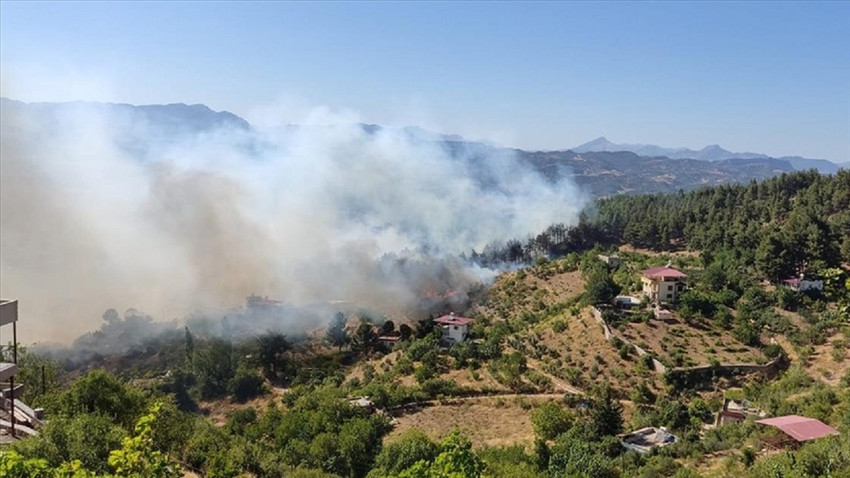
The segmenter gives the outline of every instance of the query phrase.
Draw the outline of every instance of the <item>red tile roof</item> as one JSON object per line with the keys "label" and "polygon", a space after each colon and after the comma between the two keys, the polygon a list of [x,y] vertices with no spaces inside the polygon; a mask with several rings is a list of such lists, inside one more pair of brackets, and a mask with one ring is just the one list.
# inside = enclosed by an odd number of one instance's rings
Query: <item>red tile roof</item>
{"label": "red tile roof", "polygon": [[833,428],[815,419],[793,415],[759,420],[755,422],[761,424],[776,427],[796,441],[801,442],[812,440],[832,435],[839,435],[839,432]]}
{"label": "red tile roof", "polygon": [[661,267],[657,267],[644,270],[642,273],[645,276],[653,278],[684,278],[688,276],[680,271],[671,267],[663,266]]}
{"label": "red tile roof", "polygon": [[461,317],[450,314],[435,319],[435,322],[442,325],[467,325],[473,322],[474,320],[470,318]]}

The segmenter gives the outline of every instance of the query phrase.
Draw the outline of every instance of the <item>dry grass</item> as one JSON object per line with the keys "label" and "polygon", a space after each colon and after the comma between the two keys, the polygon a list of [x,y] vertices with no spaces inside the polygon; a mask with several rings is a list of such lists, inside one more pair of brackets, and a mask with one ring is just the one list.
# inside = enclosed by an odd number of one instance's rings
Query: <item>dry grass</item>
{"label": "dry grass", "polygon": [[805,366],[806,371],[813,377],[822,381],[832,386],[838,385],[843,377],[850,372],[850,352],[845,351],[843,358],[838,363],[833,356],[833,347],[832,343],[837,340],[843,340],[844,336],[839,333],[828,338],[823,345],[814,346],[814,350]]}
{"label": "dry grass", "polygon": [[530,418],[533,407],[556,398],[545,396],[517,397],[485,397],[463,400],[456,404],[438,405],[425,408],[410,414],[397,417],[398,425],[384,440],[391,441],[408,429],[417,428],[421,430],[433,440],[440,440],[449,434],[456,428],[460,429],[472,442],[475,447],[520,444],[529,448],[533,445],[534,435]]}
{"label": "dry grass", "polygon": [[199,403],[199,407],[202,412],[211,422],[217,426],[224,426],[227,419],[227,415],[234,411],[245,408],[253,407],[260,411],[264,410],[274,403],[280,403],[280,398],[286,393],[286,389],[274,387],[272,387],[269,393],[243,403],[236,402],[228,398],[212,401],[203,401]]}

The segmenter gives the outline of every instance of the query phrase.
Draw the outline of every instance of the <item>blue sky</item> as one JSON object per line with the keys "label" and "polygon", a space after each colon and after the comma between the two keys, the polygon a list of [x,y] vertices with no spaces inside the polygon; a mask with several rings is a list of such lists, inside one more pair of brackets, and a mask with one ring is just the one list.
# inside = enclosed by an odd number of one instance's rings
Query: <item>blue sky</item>
{"label": "blue sky", "polygon": [[824,158],[839,162],[850,161],[850,2],[756,2],[392,3],[60,2],[48,3],[0,2],[0,71],[3,96],[29,101],[97,100],[139,104],[181,102],[206,104],[215,110],[226,109],[258,123],[348,119],[391,125],[417,124],[435,130],[531,149],[564,149],[603,135],[616,142],[646,143],[697,148],[717,142],[729,150]]}

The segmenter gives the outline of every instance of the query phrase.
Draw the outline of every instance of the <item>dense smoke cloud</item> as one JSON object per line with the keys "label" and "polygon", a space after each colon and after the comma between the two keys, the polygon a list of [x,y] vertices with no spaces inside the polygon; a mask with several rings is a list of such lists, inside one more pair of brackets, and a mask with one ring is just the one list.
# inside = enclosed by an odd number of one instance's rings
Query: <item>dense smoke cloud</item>
{"label": "dense smoke cloud", "polygon": [[136,307],[159,319],[181,317],[193,311],[239,305],[251,293],[269,295],[297,305],[343,300],[390,313],[401,313],[421,299],[424,289],[444,290],[470,284],[493,275],[452,258],[464,251],[538,231],[555,222],[573,222],[583,202],[573,185],[565,181],[554,184],[522,164],[507,150],[483,149],[448,143],[419,130],[393,130],[348,123],[254,130],[234,118],[215,116],[217,123],[194,128],[128,107],[89,104],[29,105],[3,101],[0,185],[0,263],[2,295],[21,299],[22,323],[20,328],[24,341],[66,340],[98,326],[104,309]]}

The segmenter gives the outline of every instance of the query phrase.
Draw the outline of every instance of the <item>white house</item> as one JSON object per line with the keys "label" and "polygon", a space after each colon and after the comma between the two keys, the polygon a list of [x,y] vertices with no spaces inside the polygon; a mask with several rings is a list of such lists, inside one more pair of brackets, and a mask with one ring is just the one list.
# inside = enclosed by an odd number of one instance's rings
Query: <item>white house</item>
{"label": "white house", "polygon": [[434,320],[442,328],[442,340],[451,343],[458,343],[463,341],[468,336],[469,326],[473,321],[474,319],[456,316],[453,312],[451,314],[440,317]]}
{"label": "white house", "polygon": [[811,290],[823,290],[823,280],[817,280],[805,279],[804,275],[801,274],[799,278],[793,277],[783,281],[788,288],[797,292],[803,292]]}
{"label": "white house", "polygon": [[675,300],[679,293],[683,292],[685,287],[684,279],[688,276],[677,269],[667,266],[651,268],[643,271],[641,279],[643,286],[643,293],[648,297],[651,302],[671,302]]}

